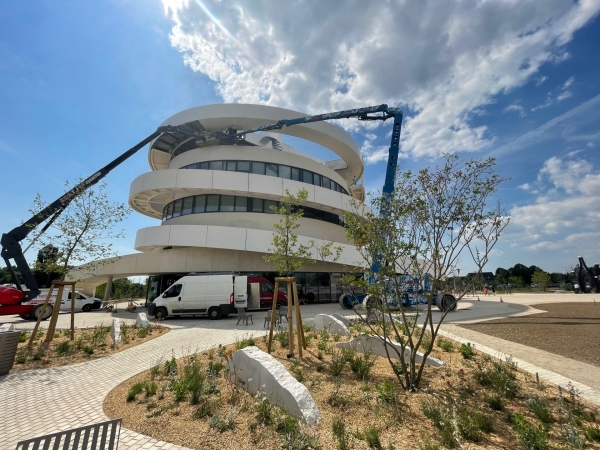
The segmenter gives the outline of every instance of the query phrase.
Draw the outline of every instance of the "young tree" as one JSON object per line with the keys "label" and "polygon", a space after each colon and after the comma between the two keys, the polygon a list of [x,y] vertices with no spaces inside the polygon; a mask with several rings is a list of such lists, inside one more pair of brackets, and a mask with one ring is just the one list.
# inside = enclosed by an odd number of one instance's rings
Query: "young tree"
{"label": "young tree", "polygon": [[547,287],[551,280],[550,275],[542,270],[538,268],[537,267],[533,274],[532,279],[532,283],[534,283],[538,285],[540,289],[540,290],[545,291]]}
{"label": "young tree", "polygon": [[[446,315],[457,306],[455,298],[441,291],[450,274],[455,272],[464,250],[485,238],[487,243],[479,252],[480,271],[510,218],[498,214],[498,206],[488,208],[490,198],[504,180],[493,173],[494,159],[474,160],[463,163],[455,156],[446,155],[444,164],[433,169],[424,169],[416,173],[408,172],[400,174],[393,194],[372,199],[373,210],[385,212],[366,214],[366,221],[361,216],[358,203],[354,204],[352,213],[345,215],[347,235],[355,244],[364,261],[361,265],[368,267],[366,277],[370,283],[360,280],[349,287],[361,287],[369,292],[371,305],[377,305],[379,322],[374,325],[370,320],[372,316],[356,309],[374,335],[381,339],[387,349],[389,361],[399,381],[405,389],[413,390],[419,387],[426,358],[432,351],[435,338]],[[430,278],[433,288],[426,295],[426,302],[418,320],[409,317],[405,308],[401,307],[403,297],[411,296],[412,280],[422,281]],[[434,321],[434,303],[443,311]],[[390,341],[400,342],[401,350],[389,345]],[[423,353],[422,362],[417,362],[419,352]],[[406,282],[406,274],[412,279],[410,284]],[[399,364],[393,362],[392,355],[399,360]]]}
{"label": "young tree", "polygon": [[[130,211],[128,207],[122,203],[109,201],[106,191],[106,183],[101,183],[93,188],[86,190],[78,195],[52,225],[52,231],[42,235],[36,234],[33,238],[39,248],[54,247],[52,258],[48,260],[49,268],[63,279],[71,266],[114,256],[112,239],[124,237],[124,230],[114,231],[114,227],[126,218]],[[48,205],[38,193],[30,210],[34,214]],[[65,186],[70,187],[68,181]]]}

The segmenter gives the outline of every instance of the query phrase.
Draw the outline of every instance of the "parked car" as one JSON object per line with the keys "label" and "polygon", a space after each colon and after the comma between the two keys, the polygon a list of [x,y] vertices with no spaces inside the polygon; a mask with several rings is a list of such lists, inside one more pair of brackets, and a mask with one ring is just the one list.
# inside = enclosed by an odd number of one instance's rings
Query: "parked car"
{"label": "parked car", "polygon": [[[76,291],[75,294],[75,311],[79,312],[80,311],[89,312],[93,310],[101,308],[101,300],[97,298],[88,296]],[[71,311],[71,299],[72,293],[70,290],[64,289],[60,305],[60,311]],[[38,305],[44,303],[50,289],[42,289],[38,296],[28,302],[22,304],[33,304]],[[54,289],[53,293],[50,299],[49,303],[54,305],[56,301],[58,290]],[[27,314],[20,314],[20,317],[27,320],[31,320],[34,318]]]}

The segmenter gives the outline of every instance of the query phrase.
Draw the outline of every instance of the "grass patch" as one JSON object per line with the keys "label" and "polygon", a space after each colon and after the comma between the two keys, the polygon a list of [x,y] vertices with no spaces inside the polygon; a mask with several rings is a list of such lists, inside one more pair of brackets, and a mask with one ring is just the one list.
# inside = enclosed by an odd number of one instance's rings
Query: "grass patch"
{"label": "grass patch", "polygon": [[472,359],[475,355],[473,348],[470,342],[465,344],[462,344],[459,349],[459,351],[463,357],[464,359],[468,360]]}
{"label": "grass patch", "polygon": [[549,449],[548,440],[548,433],[545,426],[535,426],[528,422],[526,418],[522,414],[518,413],[519,414],[514,414],[509,417],[509,421],[512,425],[514,430],[518,436],[519,442],[524,449],[531,450],[545,450]]}

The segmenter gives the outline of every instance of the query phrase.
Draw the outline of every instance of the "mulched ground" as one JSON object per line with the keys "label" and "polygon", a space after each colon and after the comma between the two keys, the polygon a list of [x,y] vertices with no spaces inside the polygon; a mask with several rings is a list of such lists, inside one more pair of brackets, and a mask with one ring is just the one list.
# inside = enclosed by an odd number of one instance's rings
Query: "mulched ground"
{"label": "mulched ground", "polygon": [[498,319],[475,324],[459,325],[465,328],[510,341],[525,345],[600,367],[600,300],[596,306],[590,298],[590,303],[539,304],[534,307],[548,312],[539,314],[510,318]]}
{"label": "mulched ground", "polygon": [[[104,410],[110,418],[123,417],[123,426],[158,439],[196,449],[235,449],[239,450],[270,449],[344,449],[365,450],[372,448],[405,450],[441,448],[442,433],[424,414],[423,401],[446,411],[450,404],[455,404],[455,415],[462,410],[464,421],[482,414],[490,420],[490,430],[477,434],[476,439],[459,438],[462,448],[477,449],[517,449],[519,439],[507,418],[511,414],[521,414],[537,429],[542,426],[528,406],[530,401],[539,397],[552,416],[548,439],[552,449],[566,445],[560,430],[571,422],[579,420],[580,431],[591,425],[562,410],[556,386],[542,383],[539,387],[533,378],[506,363],[500,365],[513,374],[519,390],[515,398],[501,400],[504,404],[502,411],[494,411],[489,405],[490,399],[499,392],[478,382],[476,374],[486,373],[493,368],[493,360],[476,352],[471,360],[464,359],[457,350],[458,346],[447,341],[443,352],[436,344],[432,355],[447,362],[443,368],[426,368],[421,390],[409,395],[397,385],[388,361],[383,358],[375,358],[370,374],[360,381],[348,362],[339,376],[332,375],[334,355],[340,356],[339,351],[333,351],[337,337],[309,331],[304,359],[287,360],[288,349],[275,341],[273,356],[308,388],[321,413],[322,421],[313,427],[286,436],[281,430],[285,414],[273,407],[269,423],[262,420],[260,410],[261,400],[246,393],[227,381],[223,370],[212,380],[210,390],[202,393],[198,402],[192,402],[189,394],[178,400],[174,397],[175,387],[181,387],[185,371],[198,363],[204,372],[211,364],[225,364],[239,346],[253,344],[264,350],[267,345],[262,337],[177,360],[176,375],[166,375],[168,368],[164,362],[154,369],[136,375],[115,388],[105,399]],[[344,424],[346,441],[344,446],[334,434],[334,423],[341,418]],[[231,416],[231,429],[216,430],[211,422]],[[375,430],[382,444],[366,443],[365,436],[370,428]],[[566,399],[564,405],[583,405],[579,401]],[[313,446],[299,441],[308,437],[314,438]],[[214,409],[209,413],[199,414],[212,404]],[[351,329],[354,336],[362,329],[358,326]],[[600,448],[599,444],[589,443],[587,448]],[[593,408],[594,415],[598,416],[598,408]],[[133,394],[129,401],[125,400],[129,393]],[[386,380],[391,390],[385,389]],[[293,442],[285,441],[291,436]]]}

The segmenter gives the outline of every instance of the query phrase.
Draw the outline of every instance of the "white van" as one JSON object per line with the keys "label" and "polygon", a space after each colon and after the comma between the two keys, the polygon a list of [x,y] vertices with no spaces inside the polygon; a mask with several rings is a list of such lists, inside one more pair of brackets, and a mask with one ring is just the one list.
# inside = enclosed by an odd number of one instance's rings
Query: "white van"
{"label": "white van", "polygon": [[[77,291],[75,293],[75,311],[81,311],[88,312],[101,307],[101,300],[94,297],[89,297]],[[64,289],[61,301],[60,311],[71,311],[71,298],[72,294],[71,290]],[[49,289],[42,289],[39,295],[25,304],[42,304],[48,295]],[[54,289],[50,301],[51,304],[55,304],[58,292],[58,289]]]}
{"label": "white van", "polygon": [[248,277],[240,275],[189,275],[178,280],[152,302],[148,308],[148,314],[158,319],[162,319],[168,316],[193,315],[207,315],[214,320],[237,312],[237,308],[247,308],[248,295],[247,290]]}

